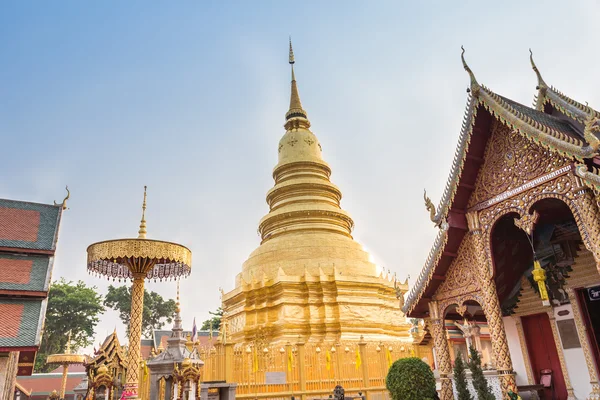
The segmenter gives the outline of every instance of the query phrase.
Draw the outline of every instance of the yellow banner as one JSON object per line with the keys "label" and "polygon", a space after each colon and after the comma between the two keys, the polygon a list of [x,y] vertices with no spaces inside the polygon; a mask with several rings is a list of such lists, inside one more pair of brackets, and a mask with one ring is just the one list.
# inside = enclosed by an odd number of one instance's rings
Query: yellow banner
{"label": "yellow banner", "polygon": [[288,371],[292,372],[293,360],[293,354],[291,349],[289,349],[288,352],[288,358],[287,363]]}
{"label": "yellow banner", "polygon": [[259,367],[258,356],[258,352],[256,346],[253,349],[253,372],[258,372]]}
{"label": "yellow banner", "polygon": [[393,361],[391,353],[389,349],[390,348],[386,348],[386,357],[388,364],[389,367],[391,367],[393,363]]}
{"label": "yellow banner", "polygon": [[330,371],[331,369],[331,354],[329,350],[327,350],[326,353],[326,367],[327,371]]}
{"label": "yellow banner", "polygon": [[359,369],[362,364],[362,361],[359,349],[357,346],[356,351],[356,360],[355,364],[356,366],[356,370],[360,370]]}

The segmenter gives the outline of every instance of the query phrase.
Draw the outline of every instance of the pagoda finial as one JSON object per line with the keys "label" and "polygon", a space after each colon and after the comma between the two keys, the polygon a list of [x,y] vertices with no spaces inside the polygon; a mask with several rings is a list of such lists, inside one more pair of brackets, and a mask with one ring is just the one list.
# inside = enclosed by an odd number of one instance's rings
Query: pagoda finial
{"label": "pagoda finial", "polygon": [[529,49],[530,55],[530,60],[532,68],[536,74],[538,80],[538,84],[536,88],[537,89],[547,88],[548,87],[541,75],[533,59],[533,54],[531,48]]}
{"label": "pagoda finial", "polygon": [[147,187],[148,186],[144,186],[144,195],[142,209],[143,210],[142,215],[141,223],[140,224],[140,228],[138,232],[139,234],[138,239],[145,239],[147,231],[146,228],[145,212],[146,208]]}
{"label": "pagoda finial", "polygon": [[288,111],[286,114],[286,121],[285,127],[287,130],[302,127],[306,128],[310,127],[306,111],[302,107],[297,86],[294,68],[295,60],[291,39],[290,36],[289,43],[289,63],[291,66],[291,89],[290,106]]}
{"label": "pagoda finial", "polygon": [[470,68],[467,64],[464,57],[465,50],[463,46],[461,46],[462,51],[461,56],[462,63],[465,70],[469,74],[470,78],[470,89],[467,89],[467,92],[472,91],[474,95],[477,95],[478,90],[480,86],[479,85],[476,79],[474,74]]}

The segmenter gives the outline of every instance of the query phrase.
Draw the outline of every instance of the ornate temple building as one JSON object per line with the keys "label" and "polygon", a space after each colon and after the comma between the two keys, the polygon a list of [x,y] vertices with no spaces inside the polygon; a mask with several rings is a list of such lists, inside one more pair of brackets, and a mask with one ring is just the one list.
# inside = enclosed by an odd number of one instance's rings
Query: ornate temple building
{"label": "ornate temple building", "polygon": [[311,124],[301,103],[294,71],[294,58],[290,43],[290,62],[292,70],[290,107],[285,117],[285,132],[277,147],[279,161],[273,171],[274,185],[265,197],[270,210],[261,220],[258,227],[262,240],[259,246],[248,258],[236,278],[235,289],[222,296],[226,341],[237,343],[251,342],[260,337],[270,343],[298,342],[299,338],[307,342],[336,342],[342,340],[358,341],[362,337],[367,341],[393,340],[411,342],[410,327],[398,305],[408,287],[378,270],[363,247],[352,238],[353,221],[350,215],[340,207],[341,190],[330,181],[331,168],[324,159],[321,144],[311,129]]}
{"label": "ornate temple building", "polygon": [[[426,205],[439,232],[420,276],[408,295],[403,309],[410,317],[424,318],[434,342],[435,366],[440,375],[442,400],[453,399],[452,363],[459,348],[454,327],[460,325],[464,339],[488,357],[492,386],[498,398],[507,398],[508,391],[519,392],[524,397],[535,392],[547,399],[600,399],[600,388],[598,383],[600,335],[600,131],[599,112],[568,97],[546,83],[531,58],[531,64],[538,78],[537,94],[532,108],[506,98],[479,84],[463,57],[463,66],[471,77],[465,117],[448,182],[441,201],[437,207],[426,197]],[[492,348],[485,348],[484,340],[487,333]]]}
{"label": "ornate temple building", "polygon": [[62,213],[66,208],[67,195],[62,204],[51,205],[0,199],[0,399],[11,399],[15,391],[16,376],[27,376],[32,374],[36,355],[40,345],[50,282],[58,236],[58,231]]}

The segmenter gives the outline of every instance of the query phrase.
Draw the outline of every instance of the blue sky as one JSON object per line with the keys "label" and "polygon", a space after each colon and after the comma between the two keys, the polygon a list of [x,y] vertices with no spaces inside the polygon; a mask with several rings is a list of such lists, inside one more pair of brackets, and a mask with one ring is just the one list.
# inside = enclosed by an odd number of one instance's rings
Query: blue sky
{"label": "blue sky", "polygon": [[[537,84],[528,59],[529,46],[546,81],[575,98],[600,108],[597,78],[600,3],[596,1],[415,2],[307,1],[169,2],[7,2],[0,3],[0,133],[4,150],[1,164],[0,197],[40,202],[61,201],[66,183],[73,193],[62,223],[54,278],[82,279],[105,290],[108,282],[86,275],[85,248],[95,241],[137,234],[143,186],[148,185],[148,237],[180,242],[193,249],[193,273],[182,285],[184,321],[188,327],[195,316],[199,322],[219,305],[218,286],[230,291],[243,262],[260,241],[256,231],[259,219],[266,213],[265,194],[272,185],[271,171],[277,160],[277,147],[289,101],[288,35],[292,35],[296,57],[296,71],[302,101],[333,171],[332,181],[344,191],[343,206],[356,221],[355,237],[372,253],[377,263],[403,277],[417,277],[436,232],[423,205],[422,191],[425,186],[436,203],[446,182],[464,110],[468,80],[460,62],[460,45],[467,47],[466,57],[479,82],[519,102],[531,105]],[[98,328],[97,341],[114,328],[125,332],[114,312],[107,312]],[[148,285],[168,298],[175,295],[175,283]]]}

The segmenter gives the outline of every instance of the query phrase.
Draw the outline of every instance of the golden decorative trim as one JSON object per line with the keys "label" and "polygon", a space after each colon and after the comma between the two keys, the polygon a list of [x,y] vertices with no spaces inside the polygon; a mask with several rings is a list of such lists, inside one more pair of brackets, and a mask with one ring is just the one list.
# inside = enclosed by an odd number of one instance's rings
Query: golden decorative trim
{"label": "golden decorative trim", "polygon": [[[184,246],[170,242],[146,239],[121,239],[99,242],[91,245],[87,248],[88,258],[88,271],[115,278],[133,278],[133,274],[137,272],[145,274],[148,279],[158,279],[171,278],[189,274],[191,270],[192,255],[190,250]],[[129,270],[135,265],[134,271]]]}
{"label": "golden decorative trim", "polygon": [[534,230],[535,226],[539,219],[539,213],[535,210],[530,214],[526,214],[517,219],[514,220],[514,224],[530,236],[531,236]]}
{"label": "golden decorative trim", "polygon": [[86,355],[70,354],[57,354],[53,355],[48,355],[46,362],[50,364],[80,364],[84,363],[86,359]]}

